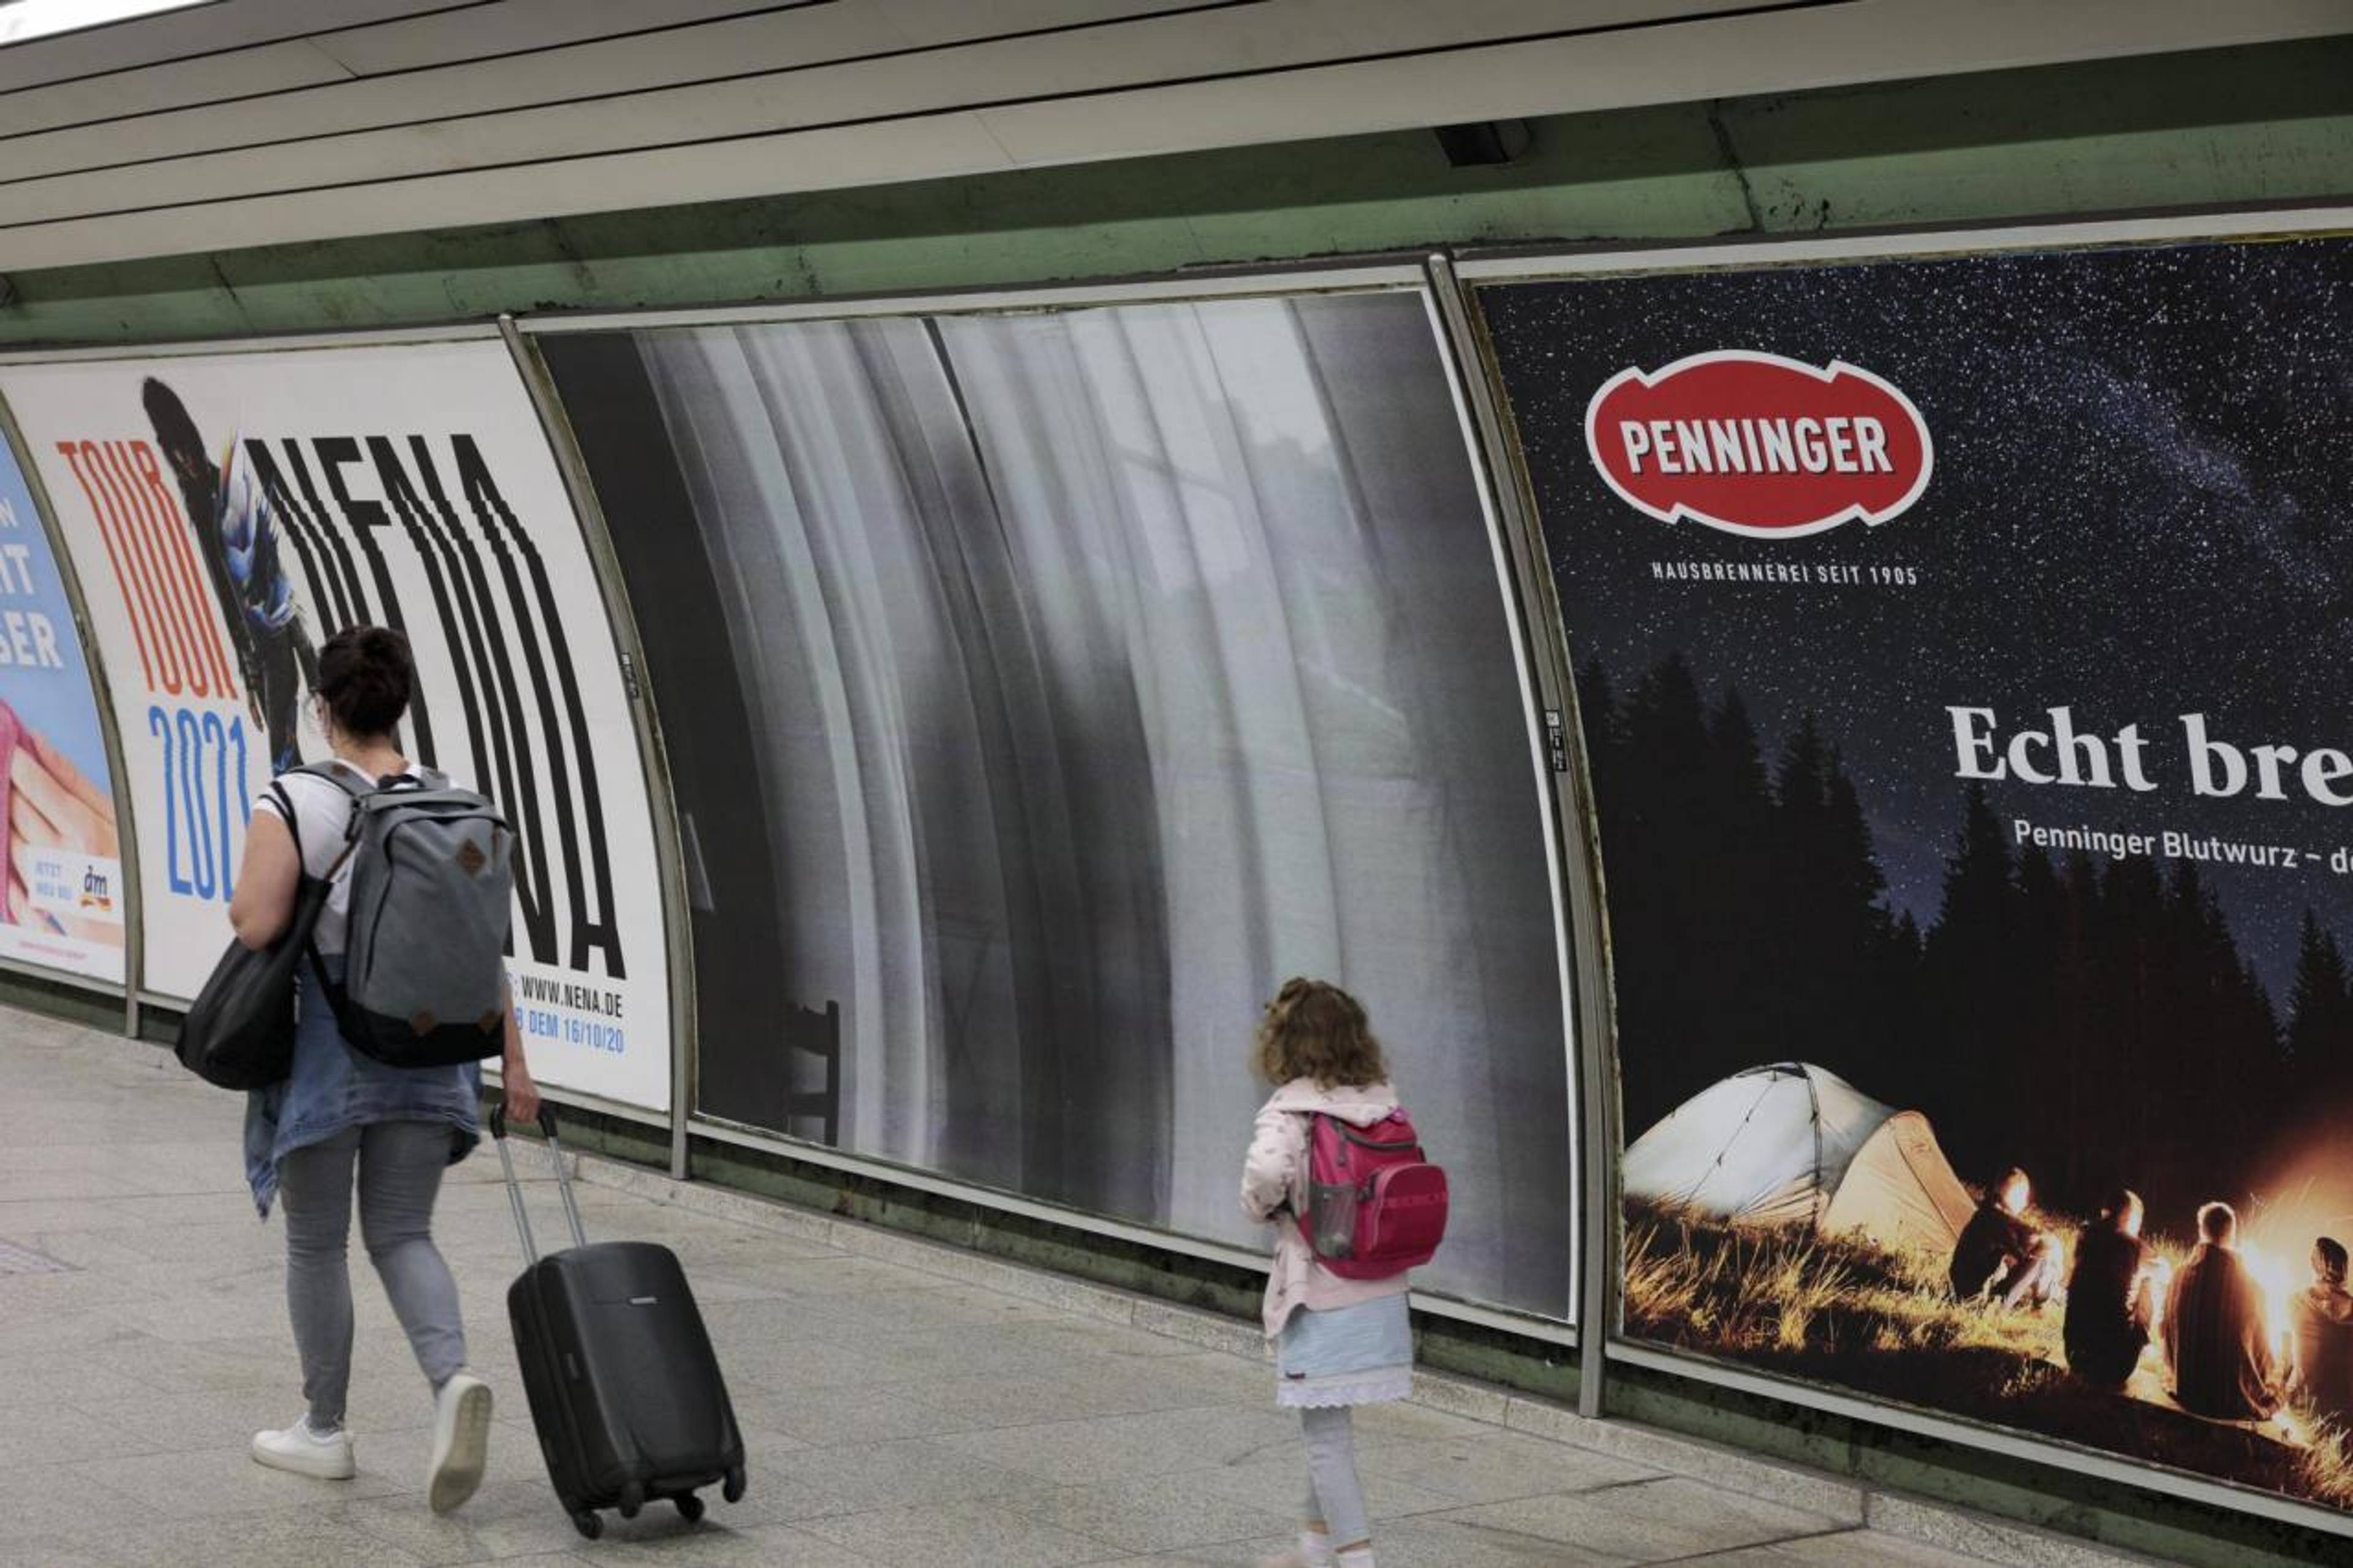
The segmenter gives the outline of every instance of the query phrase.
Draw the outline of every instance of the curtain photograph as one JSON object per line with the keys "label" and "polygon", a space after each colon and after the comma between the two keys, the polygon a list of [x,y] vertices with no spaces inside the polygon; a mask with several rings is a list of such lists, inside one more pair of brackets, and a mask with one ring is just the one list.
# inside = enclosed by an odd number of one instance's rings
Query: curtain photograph
{"label": "curtain photograph", "polygon": [[1571,1127],[1557,944],[1526,716],[1488,528],[1428,315],[1416,294],[1374,294],[555,335],[542,342],[602,498],[644,633],[688,847],[702,1026],[700,1108],[706,1113],[1125,1220],[1249,1245],[1235,1197],[1240,1156],[1263,1089],[1246,1067],[1260,1006],[1290,973],[1330,977],[1364,997],[1417,1121],[1454,1182],[1453,1226],[1427,1286],[1559,1319],[1570,1308]]}

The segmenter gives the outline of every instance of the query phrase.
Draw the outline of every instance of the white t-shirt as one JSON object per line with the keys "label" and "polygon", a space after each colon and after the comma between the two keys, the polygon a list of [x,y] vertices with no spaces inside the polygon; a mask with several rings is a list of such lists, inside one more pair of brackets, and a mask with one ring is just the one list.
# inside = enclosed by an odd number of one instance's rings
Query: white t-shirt
{"label": "white t-shirt", "polygon": [[[307,875],[323,879],[343,853],[353,802],[352,796],[330,780],[306,773],[286,773],[274,781],[294,805],[296,829]],[[351,868],[347,863],[335,874],[313,933],[313,941],[322,955],[341,955],[347,948]],[[372,784],[374,776],[341,758],[332,758],[330,764]],[[264,794],[255,805],[285,818],[274,795]],[[412,764],[407,773],[413,776],[422,772]]]}

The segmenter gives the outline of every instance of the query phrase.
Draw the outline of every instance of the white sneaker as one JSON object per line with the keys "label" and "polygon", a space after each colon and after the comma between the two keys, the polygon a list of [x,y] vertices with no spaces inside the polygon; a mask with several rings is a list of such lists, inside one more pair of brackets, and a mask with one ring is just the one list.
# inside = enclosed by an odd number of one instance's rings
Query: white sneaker
{"label": "white sneaker", "polygon": [[438,1399],[433,1453],[428,1474],[428,1502],[434,1514],[447,1514],[472,1498],[484,1478],[493,1397],[488,1384],[462,1370],[444,1384]]}
{"label": "white sneaker", "polygon": [[1329,1545],[1328,1537],[1322,1533],[1302,1530],[1297,1548],[1278,1554],[1259,1558],[1258,1568],[1329,1568],[1335,1560]]}
{"label": "white sneaker", "polygon": [[323,1436],[313,1432],[306,1416],[286,1429],[259,1432],[251,1442],[250,1453],[255,1461],[270,1468],[324,1479],[348,1479],[355,1474],[353,1442],[348,1430],[342,1428]]}

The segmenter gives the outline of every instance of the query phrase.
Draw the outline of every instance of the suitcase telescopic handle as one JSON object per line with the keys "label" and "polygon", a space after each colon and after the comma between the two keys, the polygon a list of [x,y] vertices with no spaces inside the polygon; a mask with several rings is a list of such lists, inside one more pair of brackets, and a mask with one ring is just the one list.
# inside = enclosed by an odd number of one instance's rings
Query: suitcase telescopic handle
{"label": "suitcase telescopic handle", "polygon": [[[527,1265],[536,1263],[539,1257],[521,1185],[517,1179],[508,1144],[505,1108],[502,1098],[492,1106],[490,1123],[491,1136],[498,1152],[504,1179],[522,1243]],[[586,1247],[585,1229],[560,1146],[554,1107],[543,1100],[537,1119],[555,1172],[557,1186],[575,1245]]]}

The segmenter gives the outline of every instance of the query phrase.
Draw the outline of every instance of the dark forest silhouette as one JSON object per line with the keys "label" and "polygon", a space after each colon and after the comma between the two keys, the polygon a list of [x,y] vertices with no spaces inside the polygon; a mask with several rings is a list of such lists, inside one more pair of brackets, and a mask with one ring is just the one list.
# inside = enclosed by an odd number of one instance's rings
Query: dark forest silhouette
{"label": "dark forest silhouette", "polygon": [[1869,826],[1841,759],[1810,712],[1769,763],[1736,688],[1710,700],[1678,655],[1620,696],[1597,661],[1580,672],[1579,692],[1601,821],[1630,1140],[1708,1083],[1744,1068],[1785,1059],[1820,1063],[1877,1100],[1926,1112],[1963,1179],[1978,1184],[2014,1162],[2032,1173],[2043,1204],[2086,1215],[2110,1184],[2127,1182],[2150,1199],[2152,1226],[2181,1230],[2199,1201],[2243,1194],[2277,1121],[2353,1089],[2344,1043],[2353,1022],[2347,959],[2307,910],[2294,984],[2283,1021],[2194,863],[2013,850],[1980,785],[1970,785],[1949,851],[1938,912],[1926,930],[1890,909]]}

